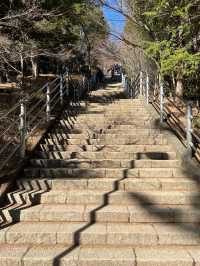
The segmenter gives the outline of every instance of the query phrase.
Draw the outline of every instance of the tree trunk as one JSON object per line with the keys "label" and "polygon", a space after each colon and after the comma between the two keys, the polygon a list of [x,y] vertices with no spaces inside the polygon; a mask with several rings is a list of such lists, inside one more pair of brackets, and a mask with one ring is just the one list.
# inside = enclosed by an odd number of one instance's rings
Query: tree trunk
{"label": "tree trunk", "polygon": [[37,79],[38,77],[38,63],[36,58],[35,57],[31,57],[32,71],[32,75],[33,79]]}

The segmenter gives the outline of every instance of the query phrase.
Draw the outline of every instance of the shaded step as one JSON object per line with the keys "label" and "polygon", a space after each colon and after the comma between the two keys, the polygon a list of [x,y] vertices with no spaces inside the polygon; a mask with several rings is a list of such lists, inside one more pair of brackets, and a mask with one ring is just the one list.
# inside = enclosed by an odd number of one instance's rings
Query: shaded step
{"label": "shaded step", "polygon": [[76,152],[92,151],[97,152],[95,151],[102,152],[124,152],[133,153],[156,152],[170,152],[173,150],[171,146],[167,145],[140,145],[56,145],[40,144],[40,149],[44,151],[71,151]]}
{"label": "shaded step", "polygon": [[101,136],[103,137],[101,137],[97,139],[92,138],[82,139],[77,139],[79,138],[71,139],[73,138],[67,139],[47,138],[43,139],[42,143],[52,145],[116,145],[114,144],[121,145],[135,145],[139,144],[154,145],[165,145],[168,143],[167,139],[162,136],[153,137],[147,136],[149,137],[138,137],[140,136],[131,137],[127,136],[126,138],[106,137]]}
{"label": "shaded step", "polygon": [[150,134],[150,132],[146,131],[142,134],[142,130],[140,133],[141,134],[130,134],[124,132],[123,134],[117,132],[112,134],[112,133],[102,131],[101,133],[97,133],[99,132],[90,135],[89,133],[76,134],[66,133],[48,133],[45,138],[48,139],[56,140],[75,139],[99,139],[112,140],[113,138],[122,139],[135,139],[148,138],[146,137],[153,138],[159,138],[161,139],[165,137],[163,135],[158,133],[154,133]]}
{"label": "shaded step", "polygon": [[[86,168],[31,168],[25,168],[24,171],[26,177],[47,178],[65,178],[67,177],[78,178],[123,178],[127,177],[136,178],[140,177],[141,178],[161,178],[180,177],[178,178],[186,177],[190,177],[187,172],[186,172],[180,168],[134,168],[130,169],[126,168],[92,168],[94,169]],[[200,179],[199,178],[198,172],[196,178]]]}
{"label": "shaded step", "polygon": [[[156,128],[155,119],[149,119],[131,120],[127,119],[127,121],[123,119],[119,120],[111,121],[106,120],[104,121],[95,121],[85,122],[87,121],[77,122],[73,123],[72,127],[76,129],[78,129],[81,127],[82,129],[90,127],[103,127],[103,128],[107,125],[112,125],[112,127],[119,127],[121,130],[121,128],[130,127],[130,128],[134,126],[135,127],[140,128],[147,127],[152,128]],[[62,129],[62,127],[64,128],[69,124],[65,123],[60,123]]]}
{"label": "shaded step", "polygon": [[[81,134],[84,136],[89,137],[94,137],[99,135],[108,134],[126,135],[127,133],[127,131],[125,130],[121,130],[117,128],[110,129],[108,128],[98,130],[95,132],[89,132],[86,130],[80,128],[79,130],[73,129],[74,128],[68,130],[65,128],[56,128],[58,127],[51,129],[49,135],[55,135],[58,137],[64,137],[65,139],[66,135],[68,135],[70,139],[70,135],[74,135],[75,136]],[[141,129],[133,128],[128,130],[128,134],[132,135],[147,136],[153,135],[151,136],[154,137],[156,135],[160,134],[160,129]]]}
{"label": "shaded step", "polygon": [[51,159],[74,159],[72,158],[79,159],[124,159],[141,160],[145,159],[158,160],[172,160],[176,159],[176,153],[174,152],[157,152],[137,153],[131,152],[133,153],[123,152],[66,152],[68,151],[60,152],[43,152],[37,151],[36,150],[34,158]]}
{"label": "shaded step", "polygon": [[103,168],[177,168],[181,166],[181,161],[179,160],[124,160],[114,159],[116,160],[100,159],[93,160],[87,159],[71,159],[67,160],[55,159],[31,159],[30,162],[30,166],[33,167],[40,168],[38,167],[45,168],[78,168],[82,169]]}

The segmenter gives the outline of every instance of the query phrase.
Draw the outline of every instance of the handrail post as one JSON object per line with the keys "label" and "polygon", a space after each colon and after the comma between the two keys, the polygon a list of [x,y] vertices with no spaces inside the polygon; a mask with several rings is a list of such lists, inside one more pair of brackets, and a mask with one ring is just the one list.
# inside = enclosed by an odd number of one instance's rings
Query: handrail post
{"label": "handrail post", "polygon": [[149,104],[149,76],[147,72],[146,83],[146,103]]}
{"label": "handrail post", "polygon": [[19,114],[20,120],[20,157],[23,158],[25,157],[26,153],[26,109],[25,100],[23,100],[25,99],[21,100],[20,107],[20,116]]}
{"label": "handrail post", "polygon": [[124,78],[124,89],[126,94],[128,94],[127,81],[127,75],[125,75]]}
{"label": "handrail post", "polygon": [[65,81],[66,81],[66,96],[69,96],[69,70],[67,70]]}
{"label": "handrail post", "polygon": [[48,123],[50,120],[51,113],[50,100],[51,102],[50,95],[50,88],[49,84],[47,84],[46,97],[46,119]]}
{"label": "handrail post", "polygon": [[135,98],[133,96],[133,78],[131,78],[130,83],[130,93],[131,99]]}
{"label": "handrail post", "polygon": [[163,114],[164,110],[164,91],[163,84],[161,81],[160,88],[160,122],[163,123],[164,119],[163,120],[164,116],[164,112]]}
{"label": "handrail post", "polygon": [[142,96],[143,92],[143,73],[144,72],[140,71],[140,96]]}
{"label": "handrail post", "polygon": [[63,77],[64,76],[60,75],[60,104],[63,105]]}
{"label": "handrail post", "polygon": [[122,71],[122,88],[126,87],[125,86],[124,79],[124,75]]}
{"label": "handrail post", "polygon": [[193,131],[192,126],[192,121],[193,117],[192,112],[192,104],[193,103],[189,102],[187,104],[187,112],[186,116],[187,122],[187,146],[188,154],[189,158],[192,158],[192,145],[193,147],[192,134]]}

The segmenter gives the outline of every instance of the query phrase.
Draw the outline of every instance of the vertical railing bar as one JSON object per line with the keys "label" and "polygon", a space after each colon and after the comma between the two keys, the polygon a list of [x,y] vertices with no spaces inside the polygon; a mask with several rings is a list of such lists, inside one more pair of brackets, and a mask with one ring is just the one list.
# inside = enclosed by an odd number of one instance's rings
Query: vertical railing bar
{"label": "vertical railing bar", "polygon": [[26,109],[25,100],[23,100],[25,99],[21,100],[20,105],[20,116],[19,114],[20,118],[20,157],[23,158],[25,157],[26,149]]}
{"label": "vertical railing bar", "polygon": [[149,76],[147,72],[146,83],[146,103],[149,104]]}
{"label": "vertical railing bar", "polygon": [[47,86],[46,95],[46,119],[48,123],[50,120],[51,110],[50,101],[51,101],[50,97],[51,99],[50,94],[50,87],[48,82]]}
{"label": "vertical railing bar", "polygon": [[163,120],[164,116],[163,118],[164,104],[164,93],[163,82],[161,82],[160,87],[160,123],[163,123],[164,119]]}
{"label": "vertical railing bar", "polygon": [[140,96],[142,96],[143,92],[143,73],[144,72],[140,71]]}
{"label": "vertical railing bar", "polygon": [[64,89],[63,84],[63,77],[64,76],[60,75],[60,104],[63,105],[63,87]]}
{"label": "vertical railing bar", "polygon": [[187,123],[186,133],[187,137],[187,146],[188,154],[189,158],[192,158],[192,149],[193,145],[192,134],[192,118],[193,120],[192,111],[192,104],[193,103],[189,102],[187,104],[187,111],[186,115]]}

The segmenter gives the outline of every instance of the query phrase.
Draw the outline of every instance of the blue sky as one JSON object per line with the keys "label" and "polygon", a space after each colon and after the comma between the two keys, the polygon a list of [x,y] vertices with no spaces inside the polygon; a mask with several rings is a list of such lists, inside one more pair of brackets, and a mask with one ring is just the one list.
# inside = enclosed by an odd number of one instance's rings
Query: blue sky
{"label": "blue sky", "polygon": [[[110,26],[112,31],[115,32],[119,32],[119,33],[123,32],[124,27],[125,23],[125,19],[124,16],[119,13],[114,11],[107,7],[104,7],[103,9],[104,15]],[[109,4],[114,5],[116,0],[110,0],[109,3]]]}

